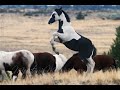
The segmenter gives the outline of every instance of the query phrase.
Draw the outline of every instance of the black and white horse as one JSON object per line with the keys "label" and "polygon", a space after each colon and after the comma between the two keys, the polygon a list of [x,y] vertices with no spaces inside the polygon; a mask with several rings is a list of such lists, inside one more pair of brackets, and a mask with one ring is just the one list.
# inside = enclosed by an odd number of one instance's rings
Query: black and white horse
{"label": "black and white horse", "polygon": [[59,21],[59,30],[58,28],[57,32],[54,32],[50,42],[51,42],[51,44],[55,51],[54,42],[54,41],[62,43],[68,48],[70,49],[78,52],[81,59],[82,60],[86,62],[87,69],[87,73],[89,73],[93,72],[94,66],[95,66],[95,62],[94,62],[93,58],[96,54],[96,49],[92,42],[88,38],[84,37],[81,35],[77,33],[76,32],[72,26],[71,27],[70,19],[66,12],[63,11],[61,7],[60,9],[54,9],[56,10],[52,13],[49,21],[48,24],[51,24],[55,22],[55,21]]}
{"label": "black and white horse", "polygon": [[34,56],[30,51],[26,50],[20,50],[11,52],[0,51],[0,74],[3,76],[3,80],[6,76],[7,78],[7,76],[6,72],[8,71],[12,71],[12,78],[14,82],[17,78],[19,73],[19,69],[22,73],[22,78],[25,78],[27,73],[27,75],[31,75],[30,68],[32,64],[34,61]]}

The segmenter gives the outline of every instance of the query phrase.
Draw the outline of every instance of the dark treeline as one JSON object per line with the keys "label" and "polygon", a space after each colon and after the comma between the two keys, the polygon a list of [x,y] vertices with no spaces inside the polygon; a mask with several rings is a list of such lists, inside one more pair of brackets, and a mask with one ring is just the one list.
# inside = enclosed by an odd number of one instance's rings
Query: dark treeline
{"label": "dark treeline", "polygon": [[65,9],[72,10],[120,10],[120,5],[0,5],[0,9],[15,9],[13,8],[18,9],[50,9],[62,7]]}

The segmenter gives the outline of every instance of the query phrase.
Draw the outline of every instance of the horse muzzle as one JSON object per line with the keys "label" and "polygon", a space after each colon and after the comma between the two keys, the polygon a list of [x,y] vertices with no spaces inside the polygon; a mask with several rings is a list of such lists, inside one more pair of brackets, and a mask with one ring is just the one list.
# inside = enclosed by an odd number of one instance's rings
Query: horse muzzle
{"label": "horse muzzle", "polygon": [[50,24],[51,24],[55,22],[55,19],[54,18],[50,18],[49,22],[47,23]]}

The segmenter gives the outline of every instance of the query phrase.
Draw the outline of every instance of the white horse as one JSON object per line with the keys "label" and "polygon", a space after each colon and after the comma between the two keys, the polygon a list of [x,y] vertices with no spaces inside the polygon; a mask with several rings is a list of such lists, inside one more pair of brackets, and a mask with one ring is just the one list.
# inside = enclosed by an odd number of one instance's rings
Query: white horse
{"label": "white horse", "polygon": [[54,41],[62,43],[68,48],[70,49],[78,52],[81,59],[82,60],[86,62],[87,68],[87,73],[92,73],[95,65],[95,63],[93,59],[93,58],[96,54],[96,49],[92,43],[91,40],[90,40],[75,32],[74,28],[71,25],[69,16],[66,14],[67,13],[63,11],[61,7],[60,9],[54,9],[56,10],[52,13],[49,21],[48,24],[51,24],[55,22],[55,21],[59,21],[59,27],[58,31],[53,33],[53,37],[51,39],[51,41],[50,41],[53,48],[55,52],[57,52],[54,46],[55,42],[54,44]]}
{"label": "white horse", "polygon": [[34,57],[32,53],[30,51],[26,50],[20,50],[11,52],[0,51],[0,72],[2,73],[0,73],[3,77],[3,80],[6,76],[7,77],[6,71],[12,71],[12,78],[14,82],[16,80],[18,76],[19,70],[21,70],[22,74],[22,78],[25,78],[27,73],[27,75],[31,75],[30,70],[30,68],[32,64],[34,61]]}

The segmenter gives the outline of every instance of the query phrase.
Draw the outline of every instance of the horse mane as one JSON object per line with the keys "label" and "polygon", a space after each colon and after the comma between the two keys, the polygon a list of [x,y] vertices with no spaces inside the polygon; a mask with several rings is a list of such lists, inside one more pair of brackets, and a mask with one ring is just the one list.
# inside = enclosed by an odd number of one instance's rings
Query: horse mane
{"label": "horse mane", "polygon": [[67,14],[67,13],[62,10],[62,11],[64,14],[66,18],[67,22],[70,22],[70,18]]}

